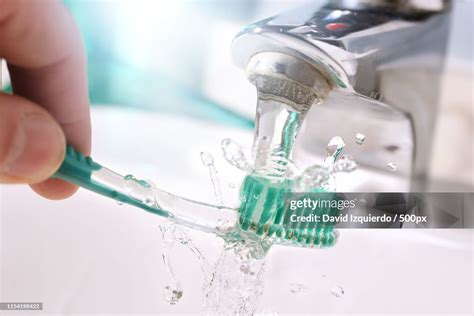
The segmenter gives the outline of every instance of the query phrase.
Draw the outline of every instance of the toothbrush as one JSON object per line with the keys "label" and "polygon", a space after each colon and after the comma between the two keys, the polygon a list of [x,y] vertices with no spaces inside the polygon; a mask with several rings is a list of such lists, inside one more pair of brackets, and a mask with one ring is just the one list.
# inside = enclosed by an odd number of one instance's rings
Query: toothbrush
{"label": "toothbrush", "polygon": [[[198,202],[170,194],[152,187],[148,182],[136,179],[130,176],[123,176],[97,163],[90,157],[86,157],[72,147],[68,145],[63,163],[52,178],[58,178],[77,185],[88,190],[113,199],[119,202],[140,208],[150,213],[173,220],[178,223],[222,236],[234,231],[238,226],[241,231],[247,231],[264,238],[269,238],[275,243],[296,246],[319,248],[327,248],[332,246],[336,243],[338,235],[332,224],[311,223],[305,224],[290,222],[291,213],[285,195],[291,192],[291,182],[274,183],[267,179],[251,175],[245,177],[241,190],[242,202],[239,209],[234,209]],[[335,209],[317,209],[318,214],[334,214]],[[303,215],[307,213],[311,210],[302,210]]]}

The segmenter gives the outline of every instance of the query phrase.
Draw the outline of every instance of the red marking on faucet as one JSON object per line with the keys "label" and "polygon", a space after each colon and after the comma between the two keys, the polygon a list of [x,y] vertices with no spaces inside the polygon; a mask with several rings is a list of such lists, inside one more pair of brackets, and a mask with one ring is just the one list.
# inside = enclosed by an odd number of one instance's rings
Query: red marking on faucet
{"label": "red marking on faucet", "polygon": [[325,26],[327,30],[332,31],[342,30],[347,28],[349,26],[345,23],[329,23]]}

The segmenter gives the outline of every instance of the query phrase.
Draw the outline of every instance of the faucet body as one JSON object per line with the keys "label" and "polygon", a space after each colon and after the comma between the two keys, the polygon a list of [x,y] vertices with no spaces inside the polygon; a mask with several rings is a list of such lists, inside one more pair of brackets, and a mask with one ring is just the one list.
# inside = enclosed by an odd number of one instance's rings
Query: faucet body
{"label": "faucet body", "polygon": [[[362,1],[338,0],[321,7],[315,4],[287,12],[251,25],[238,34],[233,44],[232,51],[234,60],[239,67],[246,69],[250,78],[256,77],[250,62],[261,53],[276,52],[294,57],[318,70],[333,87],[328,98],[319,105],[311,107],[296,143],[301,148],[294,153],[300,156],[303,163],[324,152],[325,145],[330,138],[337,135],[344,136],[349,150],[360,164],[370,169],[385,170],[387,163],[392,162],[398,166],[397,175],[398,179],[393,186],[384,186],[389,190],[426,190],[433,130],[435,122],[449,29],[450,11],[447,1],[439,1],[437,6],[423,7],[415,6],[416,1],[388,1],[384,0]],[[366,142],[363,146],[352,144],[354,136],[360,132],[366,135]],[[384,190],[374,183],[368,190]],[[273,69],[278,73],[282,69]]]}

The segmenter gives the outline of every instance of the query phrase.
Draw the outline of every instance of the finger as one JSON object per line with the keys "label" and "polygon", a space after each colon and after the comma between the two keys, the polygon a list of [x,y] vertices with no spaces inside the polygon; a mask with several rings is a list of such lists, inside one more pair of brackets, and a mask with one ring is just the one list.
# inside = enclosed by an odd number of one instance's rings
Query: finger
{"label": "finger", "polygon": [[9,67],[14,93],[25,97],[44,107],[53,115],[63,128],[69,142],[86,155],[90,154],[90,120],[86,78],[86,66],[84,52],[79,31],[65,8],[57,1],[46,0],[42,1],[8,0],[0,0],[0,55],[6,59]]}
{"label": "finger", "polygon": [[[61,126],[68,142],[85,155],[89,155],[91,145],[90,138],[91,132],[89,107],[86,76],[86,65],[84,53],[79,31],[66,10],[58,1],[47,0],[41,1],[11,0],[0,0],[0,56],[4,57],[7,61],[12,81],[14,93],[25,97],[44,107],[51,113]],[[55,198],[66,197],[70,195],[75,191],[75,187],[56,180],[33,186],[34,190],[46,197],[50,191]]]}
{"label": "finger", "polygon": [[31,188],[37,193],[49,199],[54,200],[59,200],[64,199],[71,196],[78,190],[77,186],[59,179],[48,179],[48,180],[32,185],[31,184]]}
{"label": "finger", "polygon": [[21,97],[0,93],[0,183],[25,183],[30,184],[40,182],[50,177],[59,167],[64,157],[65,151],[65,139],[61,128],[52,116],[45,110],[39,106]]}

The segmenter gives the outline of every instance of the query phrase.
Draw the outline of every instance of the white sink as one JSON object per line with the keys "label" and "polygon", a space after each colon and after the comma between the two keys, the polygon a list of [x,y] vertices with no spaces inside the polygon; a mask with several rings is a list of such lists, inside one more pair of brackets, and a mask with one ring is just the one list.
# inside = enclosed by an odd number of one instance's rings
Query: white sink
{"label": "white sink", "polygon": [[[120,206],[112,201],[83,190],[68,200],[55,202],[42,199],[25,186],[0,186],[1,249],[1,285],[0,302],[43,302],[45,313],[77,313],[99,314],[110,313],[136,314],[141,313],[200,313],[202,304],[202,277],[197,259],[184,247],[175,248],[172,259],[184,290],[183,298],[176,306],[170,306],[162,299],[163,287],[170,281],[162,263],[160,248],[162,243],[158,226],[163,219],[128,206]],[[323,250],[277,247],[270,250],[264,279],[265,290],[257,312],[265,313],[382,313],[387,311],[401,313],[473,313],[473,230],[342,230],[339,243],[333,249]],[[148,112],[118,111],[111,108],[93,108],[94,142],[93,158],[114,170],[151,179],[160,187],[183,196],[213,202],[213,193],[208,171],[200,162],[199,153],[204,150],[213,153],[222,179],[231,181],[236,174],[224,166],[219,149],[221,138],[230,137],[248,147],[253,139],[251,133],[205,122],[157,115]],[[222,242],[215,237],[198,232],[191,232],[194,242],[211,261],[218,255]],[[345,293],[339,298],[330,293],[334,286],[341,286]],[[303,289],[297,293],[290,292],[291,283],[299,284]]]}

